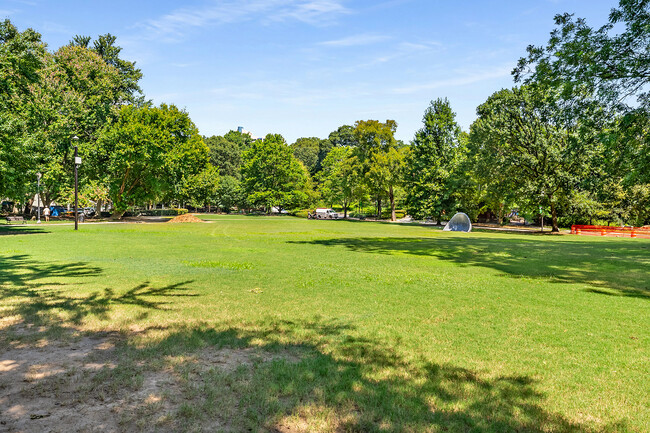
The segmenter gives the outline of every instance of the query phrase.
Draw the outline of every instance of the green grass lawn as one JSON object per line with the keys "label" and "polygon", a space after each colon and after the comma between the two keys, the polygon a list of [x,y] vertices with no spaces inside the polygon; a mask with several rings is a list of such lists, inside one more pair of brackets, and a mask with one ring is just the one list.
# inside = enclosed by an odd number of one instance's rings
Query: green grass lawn
{"label": "green grass lawn", "polygon": [[[33,381],[21,392],[42,397],[49,393],[42,389],[64,389],[98,402],[118,401],[125,391],[137,396],[152,373],[164,372],[174,384],[152,401],[132,403],[120,413],[120,427],[127,430],[284,431],[533,432],[650,431],[650,244],[649,240],[485,232],[449,233],[432,227],[345,221],[315,221],[285,217],[206,216],[210,224],[82,224],[78,233],[68,226],[0,227],[0,355],[25,347],[70,342],[89,336],[110,336],[115,345],[102,369],[75,375],[57,374]],[[215,358],[226,352],[240,362],[232,368],[220,368]],[[55,397],[75,405],[63,391]]]}

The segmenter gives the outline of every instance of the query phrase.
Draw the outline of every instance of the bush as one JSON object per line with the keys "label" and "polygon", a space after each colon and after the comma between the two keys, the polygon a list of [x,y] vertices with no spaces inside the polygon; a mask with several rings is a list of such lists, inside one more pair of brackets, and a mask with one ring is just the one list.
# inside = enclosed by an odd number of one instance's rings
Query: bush
{"label": "bush", "polygon": [[301,218],[306,218],[308,217],[308,213],[312,211],[309,209],[298,209],[289,212],[290,215],[295,216]]}

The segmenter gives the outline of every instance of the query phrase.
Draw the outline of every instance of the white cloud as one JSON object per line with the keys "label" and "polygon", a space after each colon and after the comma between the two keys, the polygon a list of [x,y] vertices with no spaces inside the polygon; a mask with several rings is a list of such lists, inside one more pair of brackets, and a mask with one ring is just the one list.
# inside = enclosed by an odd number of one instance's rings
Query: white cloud
{"label": "white cloud", "polygon": [[442,47],[442,43],[435,41],[430,42],[418,43],[407,42],[403,42],[400,44],[401,48],[405,51],[416,51],[427,50],[436,47]]}
{"label": "white cloud", "polygon": [[219,1],[214,0],[207,6],[200,8],[181,8],[155,19],[148,20],[140,24],[148,33],[150,39],[161,38],[168,40],[176,40],[192,29],[253,20],[265,22],[293,20],[315,25],[328,23],[337,17],[350,11],[342,5],[342,0],[261,0]]}
{"label": "white cloud", "polygon": [[401,42],[394,45],[383,47],[384,48],[379,55],[376,55],[372,58],[348,67],[340,69],[346,72],[352,72],[373,67],[379,64],[383,64],[397,60],[408,58],[426,51],[443,49],[443,45],[441,43],[434,41],[429,42],[420,42],[416,43],[408,42]]}
{"label": "white cloud", "polygon": [[487,70],[454,78],[443,79],[422,84],[393,89],[393,92],[399,94],[406,94],[415,93],[423,91],[446,87],[458,87],[499,78],[509,77],[513,66],[509,66],[505,67],[500,67],[495,69]]}
{"label": "white cloud", "polygon": [[13,10],[7,9],[6,10],[0,9],[0,17],[8,17],[18,12],[17,10]]}
{"label": "white cloud", "polygon": [[299,1],[289,1],[286,7],[279,10],[269,18],[280,20],[288,18],[293,19],[307,23],[317,25],[329,23],[335,17],[340,15],[349,13],[349,10],[342,5],[340,0],[314,0],[308,1],[303,0]]}
{"label": "white cloud", "polygon": [[383,35],[373,34],[359,34],[335,40],[332,40],[319,43],[319,45],[325,46],[336,47],[343,47],[358,46],[374,44],[380,42],[387,40],[389,37]]}

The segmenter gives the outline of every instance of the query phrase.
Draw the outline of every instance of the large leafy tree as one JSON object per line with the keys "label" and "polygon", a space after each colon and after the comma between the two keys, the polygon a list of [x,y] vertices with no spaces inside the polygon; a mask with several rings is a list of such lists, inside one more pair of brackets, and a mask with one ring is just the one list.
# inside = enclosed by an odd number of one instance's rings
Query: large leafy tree
{"label": "large leafy tree", "polygon": [[244,198],[244,194],[240,180],[231,176],[221,176],[215,195],[216,203],[221,210],[228,213],[236,206],[241,208],[246,206]]}
{"label": "large leafy tree", "polygon": [[330,133],[328,139],[333,147],[355,147],[357,143],[354,132],[355,127],[350,125],[342,125],[334,131]]}
{"label": "large leafy tree", "polygon": [[242,178],[248,201],[254,206],[263,207],[269,212],[273,206],[281,209],[285,209],[302,204],[308,200],[309,195],[306,190],[309,183],[309,175],[305,167],[295,158],[291,149],[280,134],[268,134],[263,141],[256,141],[252,143],[249,149],[243,153]]}
{"label": "large leafy tree", "polygon": [[315,173],[319,160],[319,147],[320,139],[316,137],[303,137],[297,139],[291,146],[294,156],[303,163],[308,170],[312,173]]}
{"label": "large leafy tree", "polygon": [[332,147],[330,140],[323,140],[316,137],[304,137],[302,138],[298,138],[291,146],[295,157],[302,162],[312,175],[313,175],[322,170],[324,160]]}
{"label": "large leafy tree", "polygon": [[334,147],[328,154],[323,163],[323,168],[320,173],[321,191],[324,199],[331,203],[339,203],[343,206],[344,212],[344,218],[347,218],[348,209],[355,199],[359,199],[365,192],[363,173],[363,169],[352,149],[348,147]]}
{"label": "large leafy tree", "polygon": [[477,109],[478,118],[471,127],[471,139],[479,158],[488,160],[499,175],[500,187],[516,191],[518,203],[527,205],[531,208],[541,205],[549,205],[553,221],[553,231],[558,231],[557,214],[557,204],[561,197],[569,194],[577,187],[588,172],[597,149],[595,143],[579,125],[568,127],[557,121],[557,96],[551,89],[535,86],[525,86],[511,90],[505,89],[495,93]]}
{"label": "large leafy tree", "polygon": [[37,165],[44,174],[42,184],[46,203],[58,196],[67,186],[72,185],[72,136],[79,136],[79,151],[85,162],[82,166],[81,177],[85,180],[97,181],[102,178],[106,161],[95,145],[99,130],[117,116],[118,108],[115,103],[119,90],[119,75],[116,69],[106,64],[96,53],[80,47],[65,46],[48,56],[48,62],[41,72],[42,77],[39,85],[34,87],[33,91],[35,98],[30,110],[30,118],[41,142],[40,152],[36,152]]}
{"label": "large leafy tree", "polygon": [[398,151],[398,143],[394,136],[398,124],[393,120],[388,120],[383,123],[376,120],[355,122],[354,137],[356,144],[354,152],[363,168],[366,183],[369,189],[377,197],[377,213],[381,217],[381,203],[382,197],[388,197],[391,208],[391,220],[396,221],[395,208],[395,188],[400,183],[403,164],[403,152]]}
{"label": "large leafy tree", "polygon": [[621,119],[613,133],[626,139],[606,140],[605,144],[616,144],[607,148],[608,153],[618,165],[616,170],[626,173],[625,184],[650,184],[650,145],[647,132],[650,128],[650,41],[650,0],[620,0],[619,6],[611,11],[608,23],[598,28],[591,27],[584,19],[577,19],[570,13],[555,16],[555,27],[546,46],[528,46],[526,57],[520,59],[518,65],[513,72],[516,80],[526,83],[537,83],[559,89],[566,118],[585,118],[595,112],[585,109],[596,102],[610,109],[609,119]]}
{"label": "large leafy tree", "polygon": [[90,45],[92,38],[88,36],[82,36],[78,35],[73,38],[69,45],[91,50],[97,54],[109,65],[115,68],[119,74],[118,100],[115,102],[128,102],[130,103],[141,102],[142,98],[142,91],[138,83],[142,77],[142,73],[140,69],[136,68],[135,62],[128,61],[120,58],[122,48],[116,45],[116,36],[109,34],[101,35]]}
{"label": "large leafy tree", "polygon": [[[6,118],[15,117],[10,123],[13,133],[3,141],[3,150],[8,156],[0,156],[0,166],[11,161],[11,172],[15,175],[3,194],[17,198],[29,190],[37,171],[42,172],[42,194],[46,204],[53,198],[62,197],[72,184],[72,136],[78,136],[79,151],[84,160],[80,173],[82,184],[93,184],[93,199],[100,200],[107,190],[103,174],[108,162],[96,145],[99,130],[116,118],[120,104],[134,100],[132,93],[138,91],[137,82],[141,75],[130,63],[119,59],[114,37],[101,37],[95,44],[95,49],[89,49],[81,44],[73,44],[63,47],[52,53],[47,52],[38,34],[30,30],[20,34],[8,20],[2,24],[3,43],[2,68],[8,75],[2,82],[8,91],[2,95],[11,95],[12,106],[2,110]],[[15,56],[18,48],[23,50],[22,55]],[[12,81],[21,85],[11,85]]]}
{"label": "large leafy tree", "polygon": [[163,104],[159,107],[146,106],[138,107],[125,105],[121,108],[118,120],[104,129],[99,140],[100,149],[108,155],[109,164],[107,168],[107,174],[111,197],[115,209],[114,218],[120,218],[129,206],[154,201],[176,189],[180,190],[186,179],[191,178],[205,168],[208,160],[208,149],[187,113],[171,105]]}
{"label": "large leafy tree", "polygon": [[20,200],[28,193],[30,180],[34,179],[37,169],[34,158],[39,148],[39,142],[36,132],[30,124],[29,111],[34,102],[33,87],[39,85],[41,78],[40,72],[46,61],[46,46],[41,40],[41,35],[30,28],[21,33],[9,20],[4,20],[0,25],[0,143],[0,196]]}
{"label": "large leafy tree", "polygon": [[579,96],[595,95],[603,102],[613,105],[623,104],[628,96],[637,96],[643,102],[648,102],[648,91],[646,87],[650,78],[650,0],[620,0],[619,7],[611,11],[608,23],[598,28],[590,27],[584,19],[574,19],[574,15],[567,13],[556,15],[555,20],[556,25],[546,46],[528,46],[526,57],[520,59],[514,71],[515,79],[554,85],[561,88],[563,97],[572,98]]}
{"label": "large leafy tree", "polygon": [[184,178],[182,188],[182,195],[183,201],[189,203],[195,207],[206,207],[210,212],[212,204],[217,202],[217,196],[220,180],[218,170],[213,166],[208,164],[204,169],[197,173]]}
{"label": "large leafy tree", "polygon": [[[405,152],[406,148],[389,147],[386,151],[374,152],[371,155],[366,176],[366,184],[373,190],[378,191],[386,195],[389,201],[391,212],[391,221],[396,221],[396,189],[402,182]],[[381,216],[381,207],[378,205],[378,215]]]}
{"label": "large leafy tree", "polygon": [[455,114],[452,110],[447,98],[432,101],[423,116],[423,128],[417,132],[411,146],[405,169],[406,205],[408,213],[416,219],[435,216],[440,224],[441,213],[455,210],[455,203],[452,196],[454,190],[451,184],[454,172],[464,156],[466,150],[461,139],[461,129],[455,120]]}
{"label": "large leafy tree", "polygon": [[492,152],[490,147],[485,143],[485,137],[477,124],[471,127],[472,132],[467,143],[468,151],[466,157],[450,179],[455,188],[454,194],[458,197],[462,209],[473,219],[477,218],[480,214],[488,211],[495,213],[498,221],[502,223],[507,210],[515,206],[518,194],[517,180],[512,177],[512,172],[503,169],[508,163],[505,152]]}
{"label": "large leafy tree", "polygon": [[242,157],[242,151],[239,140],[233,141],[221,136],[213,136],[204,139],[209,149],[210,163],[217,168],[220,176],[229,176],[239,178],[241,169]]}
{"label": "large leafy tree", "polygon": [[229,141],[237,144],[242,151],[247,150],[250,146],[253,141],[251,137],[250,133],[238,132],[240,131],[232,130],[224,135],[224,138]]}

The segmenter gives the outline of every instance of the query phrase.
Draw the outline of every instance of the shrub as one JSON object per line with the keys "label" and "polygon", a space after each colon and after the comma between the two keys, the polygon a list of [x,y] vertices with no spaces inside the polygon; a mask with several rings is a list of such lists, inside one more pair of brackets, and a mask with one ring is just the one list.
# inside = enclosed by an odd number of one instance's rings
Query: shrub
{"label": "shrub", "polygon": [[295,216],[301,218],[306,218],[308,217],[308,213],[312,211],[309,209],[298,209],[290,212],[289,213],[290,215]]}

